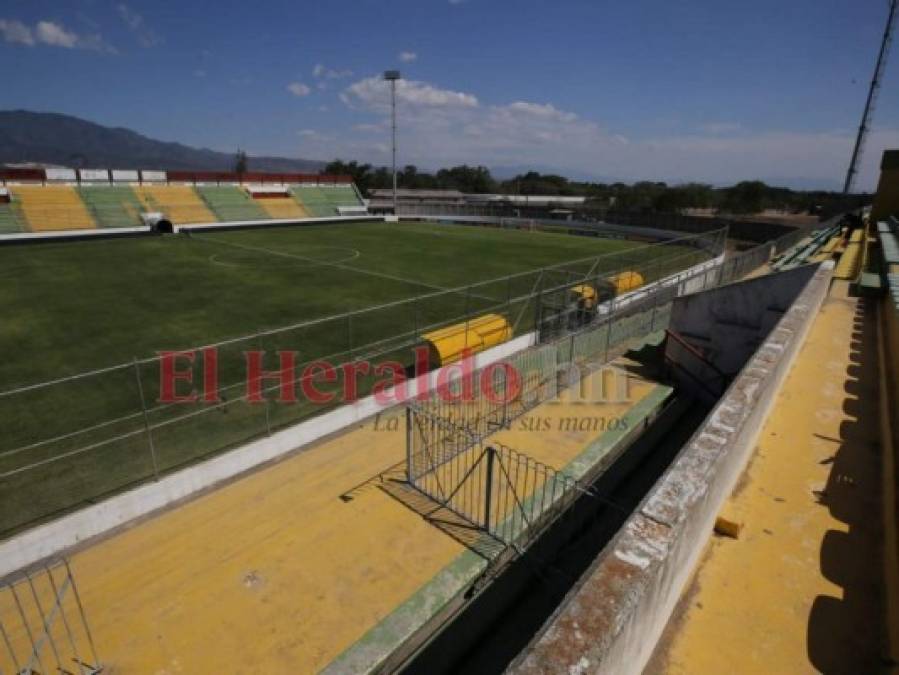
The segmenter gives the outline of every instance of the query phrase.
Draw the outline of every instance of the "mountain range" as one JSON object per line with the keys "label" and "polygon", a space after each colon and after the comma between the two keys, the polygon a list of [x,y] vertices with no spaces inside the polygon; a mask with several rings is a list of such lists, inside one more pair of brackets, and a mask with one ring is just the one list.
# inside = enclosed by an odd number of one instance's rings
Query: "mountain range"
{"label": "mountain range", "polygon": [[[129,129],[103,126],[77,117],[55,113],[34,112],[23,110],[0,111],[0,164],[37,163],[79,168],[190,170],[228,171],[233,169],[235,158],[232,154],[149,138]],[[262,156],[257,157],[249,156],[248,163],[249,171],[278,172],[317,172],[325,166],[324,162],[312,160]]]}

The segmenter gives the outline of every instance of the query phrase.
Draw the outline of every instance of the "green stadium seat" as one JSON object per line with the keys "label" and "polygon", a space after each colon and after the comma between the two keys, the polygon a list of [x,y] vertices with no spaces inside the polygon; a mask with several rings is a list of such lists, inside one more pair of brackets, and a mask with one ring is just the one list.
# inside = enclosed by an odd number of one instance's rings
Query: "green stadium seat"
{"label": "green stadium seat", "polygon": [[321,217],[339,216],[339,207],[358,207],[362,205],[355,190],[352,186],[315,186],[297,185],[291,187],[291,192],[306,208],[312,215]]}
{"label": "green stadium seat", "polygon": [[209,207],[215,214],[219,220],[224,222],[271,219],[271,217],[254,199],[238,186],[232,185],[225,185],[221,186],[197,186],[196,190]]}
{"label": "green stadium seat", "polygon": [[83,186],[78,190],[82,200],[94,217],[99,226],[104,228],[131,227],[142,225],[140,214],[143,206],[130,186]]}
{"label": "green stadium seat", "polygon": [[17,203],[14,201],[10,203],[0,203],[0,234],[8,234],[28,231],[26,220],[21,213]]}

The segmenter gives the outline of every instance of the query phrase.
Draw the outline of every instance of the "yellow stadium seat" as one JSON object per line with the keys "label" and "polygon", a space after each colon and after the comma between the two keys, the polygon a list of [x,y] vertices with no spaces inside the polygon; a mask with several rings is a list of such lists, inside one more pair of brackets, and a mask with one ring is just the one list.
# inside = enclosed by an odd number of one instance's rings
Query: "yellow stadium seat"
{"label": "yellow stadium seat", "polygon": [[266,198],[258,199],[257,202],[272,218],[277,219],[306,218],[310,217],[308,212],[294,199],[287,197]]}
{"label": "yellow stadium seat", "polygon": [[43,231],[93,229],[98,226],[78,194],[73,187],[65,185],[24,185],[10,187],[11,191],[19,201],[22,212],[25,216],[32,231]]}
{"label": "yellow stadium seat", "polygon": [[144,185],[135,189],[140,199],[148,210],[162,212],[175,224],[204,223],[219,221],[191,185]]}

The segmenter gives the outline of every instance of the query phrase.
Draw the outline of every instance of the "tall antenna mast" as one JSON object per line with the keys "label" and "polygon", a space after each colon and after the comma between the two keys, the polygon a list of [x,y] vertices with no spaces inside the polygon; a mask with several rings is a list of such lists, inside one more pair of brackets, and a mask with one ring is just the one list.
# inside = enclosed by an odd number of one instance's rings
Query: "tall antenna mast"
{"label": "tall antenna mast", "polygon": [[869,123],[875,104],[885,66],[892,37],[892,31],[896,14],[897,0],[890,0],[889,12],[877,61],[868,94],[862,118],[844,185],[843,194],[848,194],[852,189],[858,171],[858,167],[869,128]]}

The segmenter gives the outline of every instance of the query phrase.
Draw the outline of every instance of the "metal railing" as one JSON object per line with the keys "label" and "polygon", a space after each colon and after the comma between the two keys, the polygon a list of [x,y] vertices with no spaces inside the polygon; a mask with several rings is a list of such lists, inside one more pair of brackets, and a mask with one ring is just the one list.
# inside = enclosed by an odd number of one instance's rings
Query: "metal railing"
{"label": "metal railing", "polygon": [[0,582],[0,668],[0,672],[25,674],[58,672],[85,675],[97,675],[102,669],[78,590],[67,560],[59,559]]}
{"label": "metal railing", "polygon": [[[711,267],[656,281],[647,287],[611,299],[586,318],[582,308],[570,304],[558,306],[551,290],[540,294],[536,326],[541,344],[523,351],[470,376],[468,381],[480,386],[467,386],[463,376],[431,392],[429,397],[406,403],[406,481],[415,489],[464,520],[471,527],[502,542],[506,548],[492,551],[495,556],[512,546],[518,554],[581,493],[587,492],[574,478],[497,442],[495,434],[531,409],[558,396],[560,389],[579,382],[585,372],[610,362],[616,356],[644,343],[651,335],[667,330],[673,301],[681,295],[732,282],[766,264],[779,245],[786,247],[799,241],[794,236],[749,250]],[[725,379],[712,393],[717,396],[727,384]]]}
{"label": "metal railing", "polygon": [[410,484],[442,507],[460,517],[473,528],[520,552],[527,548],[554,519],[563,513],[582,490],[574,478],[494,440],[488,442],[468,437],[465,429],[455,427],[453,423],[420,409],[411,410],[412,434],[418,433],[416,427],[438,430],[442,439],[461,437],[474,442],[463,444],[458,450],[443,454],[448,448],[444,445],[422,444],[410,460]]}

